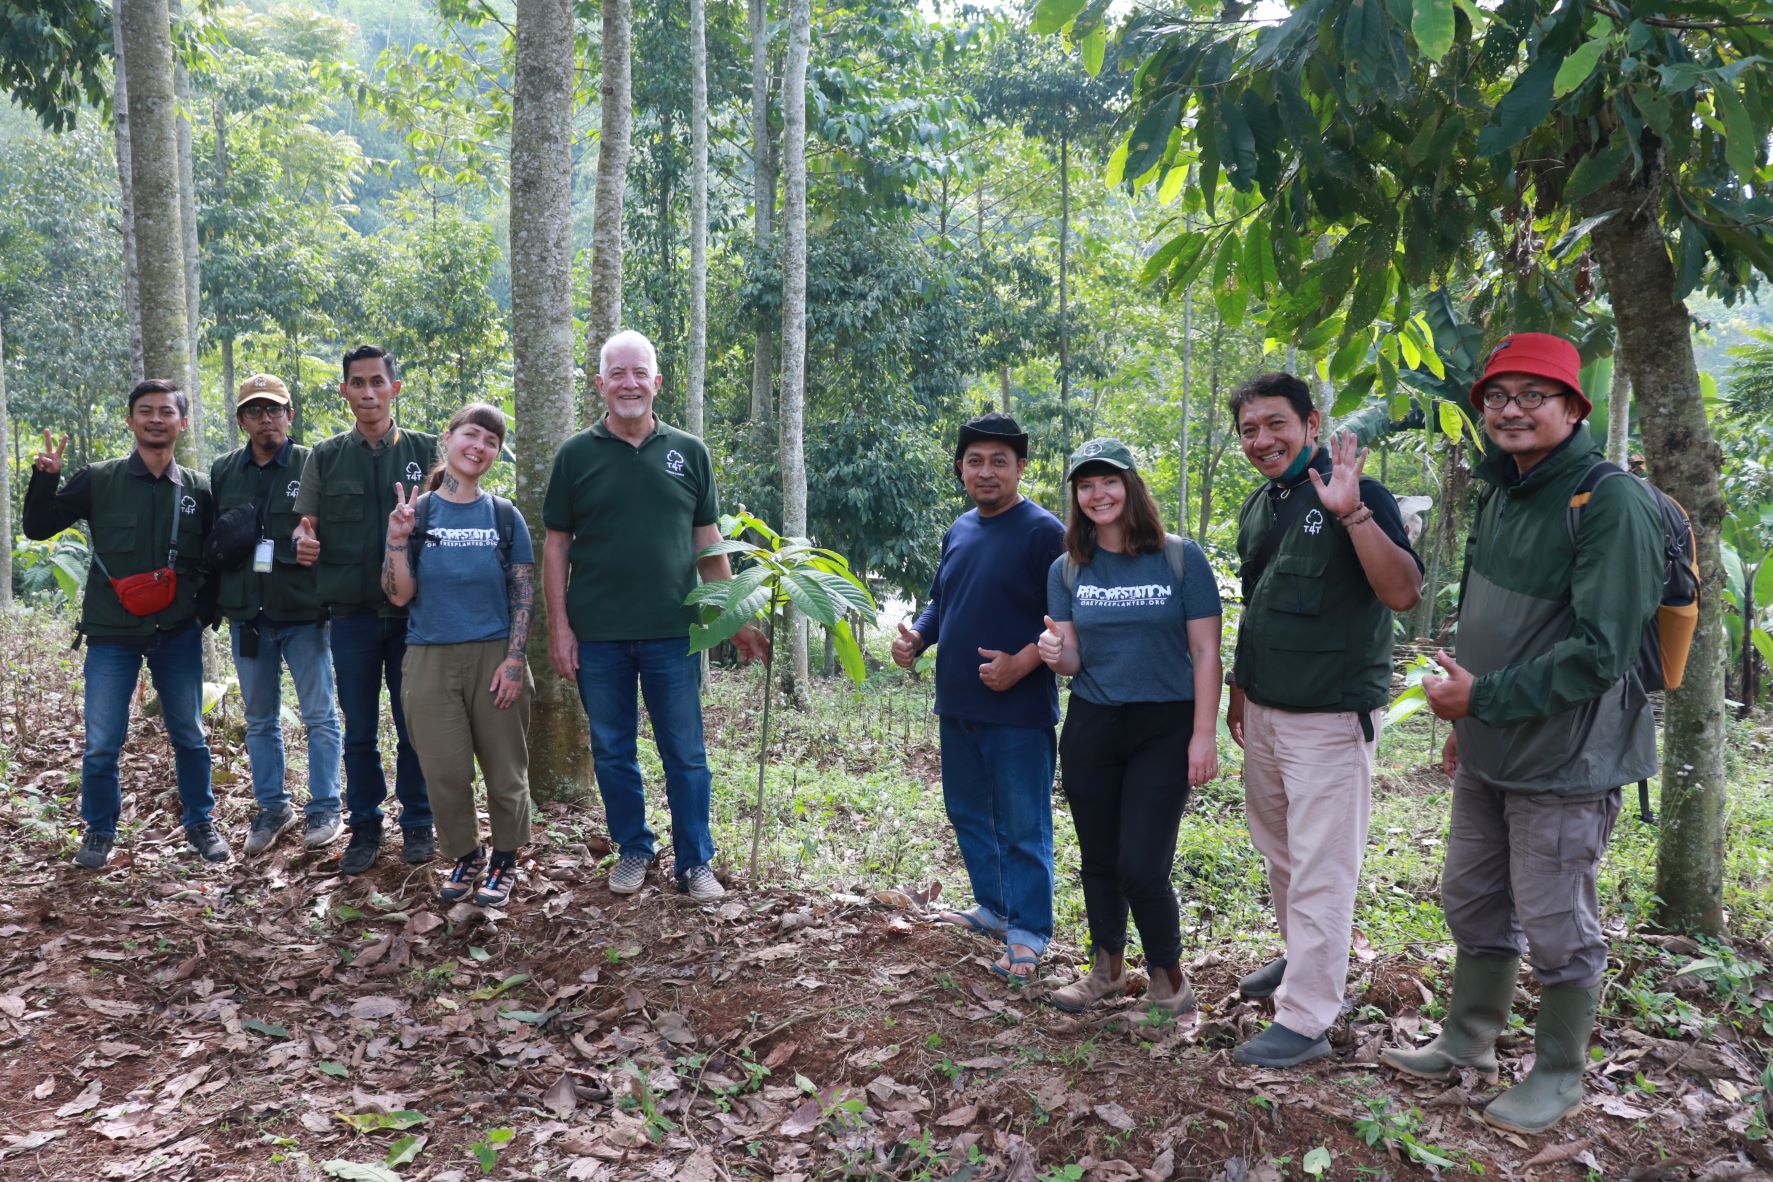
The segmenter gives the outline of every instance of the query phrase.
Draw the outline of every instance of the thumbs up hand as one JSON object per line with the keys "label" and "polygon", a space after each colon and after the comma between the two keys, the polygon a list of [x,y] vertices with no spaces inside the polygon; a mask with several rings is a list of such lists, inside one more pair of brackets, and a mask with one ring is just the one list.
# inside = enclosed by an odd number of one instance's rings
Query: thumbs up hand
{"label": "thumbs up hand", "polygon": [[1044,630],[1037,639],[1037,646],[1041,660],[1050,667],[1057,667],[1063,656],[1064,639],[1059,632],[1056,624],[1050,616],[1043,616]]}
{"label": "thumbs up hand", "polygon": [[1422,683],[1431,711],[1442,720],[1455,720],[1470,716],[1470,704],[1475,681],[1474,676],[1441,648],[1435,655],[1435,659],[1445,673],[1445,677],[1423,677]]}
{"label": "thumbs up hand", "polygon": [[311,516],[303,516],[292,534],[298,566],[311,566],[317,561],[320,549],[316,531],[316,519]]}
{"label": "thumbs up hand", "polygon": [[894,662],[901,667],[910,670],[925,646],[920,633],[908,627],[903,620],[898,625],[898,635],[893,641],[891,651]]}

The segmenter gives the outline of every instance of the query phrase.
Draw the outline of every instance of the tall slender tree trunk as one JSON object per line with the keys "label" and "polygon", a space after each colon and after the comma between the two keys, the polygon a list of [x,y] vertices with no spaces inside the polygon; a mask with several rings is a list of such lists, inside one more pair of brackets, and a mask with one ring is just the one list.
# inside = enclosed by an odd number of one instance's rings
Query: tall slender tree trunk
{"label": "tall slender tree trunk", "polygon": [[129,326],[130,380],[132,385],[144,379],[141,312],[134,212],[126,59],[121,13],[123,0],[113,0],[114,81],[112,110],[116,160],[119,176],[122,253],[124,265],[123,288],[125,308]]}
{"label": "tall slender tree trunk", "polygon": [[1069,136],[1061,132],[1060,181],[1059,292],[1059,328],[1061,428],[1061,465],[1069,457],[1072,446],[1069,405],[1071,372],[1070,357],[1069,294]]}
{"label": "tall slender tree trunk", "polygon": [[[184,279],[187,364],[181,379],[190,404],[190,427],[180,438],[181,459],[187,451],[193,462],[204,462],[211,458],[203,437],[206,428],[200,375],[199,320],[200,279],[191,117],[193,100],[188,70],[182,58],[175,54],[176,137],[177,141],[180,217],[180,236]],[[179,0],[170,0],[169,18],[180,11]]]}
{"label": "tall slender tree trunk", "polygon": [[687,424],[690,432],[700,437],[705,431],[705,398],[707,315],[708,155],[708,110],[705,0],[690,0],[691,108],[691,259],[688,357],[686,378]]}
{"label": "tall slender tree trunk", "polygon": [[1614,351],[1612,377],[1608,405],[1608,429],[1605,452],[1607,458],[1622,467],[1629,467],[1629,436],[1631,401],[1631,382],[1623,348],[1617,344]]}
{"label": "tall slender tree trunk", "polygon": [[587,331],[587,372],[585,392],[587,418],[598,413],[598,396],[592,378],[598,370],[600,348],[621,326],[623,287],[623,208],[631,137],[632,77],[631,39],[632,15],[630,0],[602,0],[602,60],[600,138],[594,206],[590,302]]}
{"label": "tall slender tree trunk", "polygon": [[[221,386],[217,419],[223,426],[220,433],[225,436],[225,444],[218,443],[218,449],[230,451],[241,445],[241,433],[233,408],[236,395],[236,367],[234,330],[232,326],[217,322],[222,369]],[[212,98],[212,116],[214,124],[214,165],[218,179],[225,183],[231,168],[227,143],[227,128],[225,103],[219,94]]]}
{"label": "tall slender tree trunk", "polygon": [[1218,454],[1215,450],[1221,381],[1221,365],[1224,325],[1216,316],[1210,354],[1209,397],[1205,427],[1206,462],[1203,466],[1200,483],[1200,500],[1198,538],[1207,538],[1213,514],[1213,490]]}
{"label": "tall slender tree trunk", "polygon": [[[1722,894],[1726,784],[1724,773],[1725,657],[1721,619],[1724,578],[1719,538],[1726,511],[1719,484],[1723,455],[1707,427],[1687,308],[1676,294],[1676,278],[1656,212],[1661,172],[1653,166],[1640,181],[1611,184],[1590,198],[1588,212],[1620,211],[1595,229],[1592,243],[1613,304],[1652,480],[1685,506],[1695,530],[1702,584],[1699,620],[1681,688],[1668,692],[1664,717],[1662,764],[1662,818],[1655,892],[1662,899],[1657,919],[1668,927],[1718,934],[1724,929]],[[1645,147],[1646,160],[1661,159],[1658,144]]]}
{"label": "tall slender tree trunk", "polygon": [[12,463],[7,462],[9,449],[7,435],[11,426],[6,393],[5,340],[5,308],[0,306],[0,610],[12,603],[12,541],[14,534],[11,512],[12,501],[11,484]]}
{"label": "tall slender tree trunk", "polygon": [[[510,255],[512,262],[512,334],[515,411],[523,433],[516,460],[516,501],[526,520],[539,525],[554,453],[574,429],[575,404],[571,294],[571,120],[573,104],[573,0],[517,0],[513,111],[510,158]],[[554,672],[548,653],[549,621],[538,577],[529,661],[536,683],[529,746],[531,792],[541,800],[582,796],[591,780],[582,715],[573,686]]]}
{"label": "tall slender tree trunk", "polygon": [[[752,55],[753,222],[754,254],[760,261],[769,249],[774,230],[775,170],[768,115],[770,83],[768,17],[767,0],[748,0],[748,16]],[[775,359],[774,330],[767,316],[759,316],[755,330],[750,418],[755,429],[761,430],[773,418]]]}
{"label": "tall slender tree trunk", "polygon": [[[188,379],[189,351],[176,103],[170,19],[167,0],[129,0],[121,6],[122,43],[127,74],[133,214],[137,254],[145,376],[183,382]],[[180,461],[189,463],[190,450],[181,443]]]}
{"label": "tall slender tree trunk", "polygon": [[1186,536],[1188,530],[1189,471],[1192,351],[1192,283],[1185,289],[1183,298],[1181,420],[1179,438],[1178,483],[1178,530]]}
{"label": "tall slender tree trunk", "polygon": [[[783,533],[793,536],[807,536],[807,482],[804,448],[805,385],[807,345],[807,201],[805,89],[810,42],[810,0],[790,0],[788,49],[783,88],[783,159],[785,186],[783,218],[783,331],[780,425],[780,461],[783,484]],[[805,698],[810,678],[807,629],[805,617],[796,612],[790,616],[791,672],[797,686],[796,700]]]}

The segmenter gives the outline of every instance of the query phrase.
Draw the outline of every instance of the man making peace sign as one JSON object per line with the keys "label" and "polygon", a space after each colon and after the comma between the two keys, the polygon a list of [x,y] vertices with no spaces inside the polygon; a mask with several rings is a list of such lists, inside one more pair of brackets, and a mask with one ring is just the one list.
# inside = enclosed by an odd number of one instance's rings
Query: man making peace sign
{"label": "man making peace sign", "polygon": [[85,745],[82,763],[81,801],[84,835],[75,863],[90,870],[104,867],[112,852],[121,812],[118,760],[127,731],[130,699],[145,661],[161,701],[167,733],[172,744],[186,840],[208,862],[228,861],[231,850],[213,827],[210,752],[202,726],[202,653],[198,598],[204,579],[199,563],[214,514],[207,478],[174,462],[174,442],[188,425],[187,396],[174,382],[156,379],[140,382],[129,392],[127,421],[136,445],[128,457],[90,464],[60,486],[67,435],[55,446],[47,429],[26,494],[23,518],[25,536],[42,541],[81,520],[89,522],[93,567],[86,582],[79,628],[88,640],[84,664]]}

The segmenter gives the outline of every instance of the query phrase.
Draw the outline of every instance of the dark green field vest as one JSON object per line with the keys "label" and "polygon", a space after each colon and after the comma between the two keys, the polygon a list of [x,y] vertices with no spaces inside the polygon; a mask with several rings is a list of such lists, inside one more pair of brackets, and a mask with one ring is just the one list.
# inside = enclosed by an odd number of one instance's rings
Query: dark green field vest
{"label": "dark green field vest", "polygon": [[[1265,706],[1304,712],[1368,711],[1385,705],[1390,691],[1393,613],[1373,594],[1347,531],[1321,506],[1315,484],[1308,475],[1287,494],[1308,499],[1286,527],[1287,531],[1244,607],[1234,664],[1235,680],[1249,698]],[[1275,518],[1279,496],[1267,483],[1250,495],[1240,512],[1238,550],[1245,562],[1256,553]]]}
{"label": "dark green field vest", "polygon": [[169,608],[152,616],[136,617],[123,608],[104,573],[95,564],[87,577],[80,628],[87,636],[151,639],[157,631],[177,630],[195,618],[197,596],[204,578],[199,564],[212,517],[212,502],[207,480],[193,469],[178,466],[180,485],[167,480],[146,480],[128,473],[128,457],[90,465],[92,547],[112,578],[121,579],[166,566],[175,504],[179,512],[176,598]]}
{"label": "dark green field vest", "polygon": [[310,449],[291,443],[287,467],[274,463],[261,467],[247,460],[251,445],[230,452],[212,465],[210,481],[218,516],[240,505],[262,503],[259,536],[273,539],[273,571],[267,575],[253,572],[250,559],[242,566],[219,573],[219,606],[228,619],[248,621],[262,613],[276,623],[306,623],[320,618],[316,568],[297,565],[292,535],[300,520],[293,507],[301,473]]}
{"label": "dark green field vest", "polygon": [[351,430],[329,438],[313,447],[320,504],[317,530],[322,550],[316,567],[320,602],[333,615],[373,608],[385,616],[405,616],[407,610],[388,604],[380,586],[387,522],[394,505],[394,486],[397,481],[408,490],[425,480],[437,456],[437,439],[432,435],[396,427],[396,438],[386,447],[375,451]]}

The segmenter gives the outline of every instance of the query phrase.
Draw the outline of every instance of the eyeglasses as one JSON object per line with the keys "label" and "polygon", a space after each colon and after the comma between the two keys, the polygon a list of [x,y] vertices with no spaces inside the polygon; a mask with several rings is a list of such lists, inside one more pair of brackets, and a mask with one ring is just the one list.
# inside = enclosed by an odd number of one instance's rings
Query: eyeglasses
{"label": "eyeglasses", "polygon": [[1510,394],[1499,389],[1491,389],[1483,391],[1482,400],[1485,407],[1494,410],[1501,410],[1513,401],[1522,411],[1532,411],[1541,406],[1547,399],[1564,396],[1565,390],[1551,393],[1535,390],[1523,391],[1517,394]]}
{"label": "eyeglasses", "polygon": [[283,406],[278,404],[252,404],[240,409],[241,417],[250,420],[274,419],[283,415],[287,409]]}

